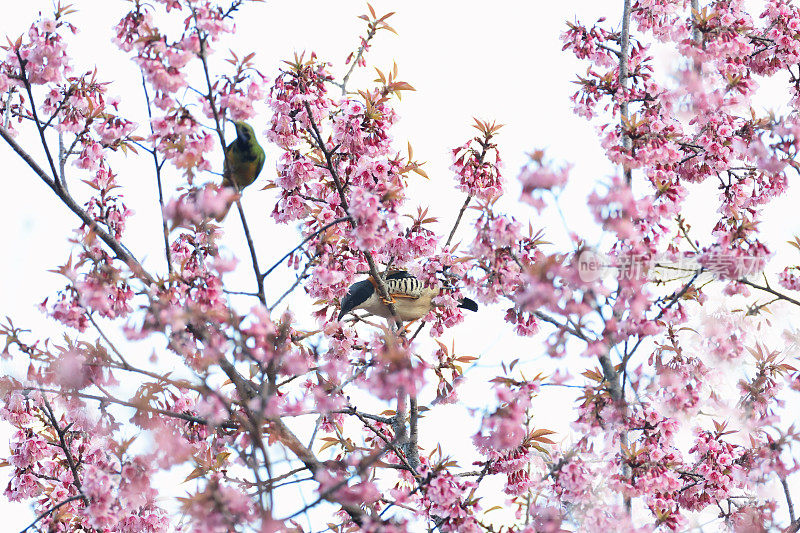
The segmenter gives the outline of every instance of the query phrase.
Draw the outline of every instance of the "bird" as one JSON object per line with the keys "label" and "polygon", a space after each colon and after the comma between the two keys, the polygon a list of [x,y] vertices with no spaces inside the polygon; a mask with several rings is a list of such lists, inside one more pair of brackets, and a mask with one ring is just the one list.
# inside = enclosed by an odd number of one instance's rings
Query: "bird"
{"label": "bird", "polygon": [[238,192],[253,183],[263,168],[265,161],[265,153],[256,138],[253,128],[248,124],[242,121],[232,121],[236,131],[236,139],[226,147],[224,163],[222,187],[235,188]]}
{"label": "bird", "polygon": [[[409,322],[417,320],[425,316],[433,307],[432,299],[440,294],[441,287],[428,287],[422,281],[405,271],[395,271],[387,275],[384,280],[388,294],[396,310],[396,318],[404,322]],[[369,277],[350,286],[346,295],[342,300],[338,320],[348,313],[358,309],[363,309],[371,314],[389,319],[392,315],[387,303],[378,295],[377,284],[373,277]],[[467,309],[474,312],[478,310],[478,304],[469,298],[461,298],[458,307]]]}
{"label": "bird", "polygon": [[242,121],[231,121],[234,125],[236,132],[236,139],[225,148],[223,168],[223,178],[221,190],[230,189],[233,193],[222,211],[213,216],[220,223],[226,216],[238,194],[243,189],[253,183],[263,168],[265,161],[265,154],[263,149],[257,141],[253,128],[248,124]]}

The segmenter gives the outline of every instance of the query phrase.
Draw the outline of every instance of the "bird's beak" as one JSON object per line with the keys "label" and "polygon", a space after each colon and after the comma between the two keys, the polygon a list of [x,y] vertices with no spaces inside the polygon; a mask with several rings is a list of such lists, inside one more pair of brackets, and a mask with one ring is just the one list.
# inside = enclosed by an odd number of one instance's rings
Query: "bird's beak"
{"label": "bird's beak", "polygon": [[337,320],[341,320],[343,316],[344,316],[349,312],[350,312],[352,306],[348,298],[346,297],[342,300],[341,304],[340,311],[338,315]]}

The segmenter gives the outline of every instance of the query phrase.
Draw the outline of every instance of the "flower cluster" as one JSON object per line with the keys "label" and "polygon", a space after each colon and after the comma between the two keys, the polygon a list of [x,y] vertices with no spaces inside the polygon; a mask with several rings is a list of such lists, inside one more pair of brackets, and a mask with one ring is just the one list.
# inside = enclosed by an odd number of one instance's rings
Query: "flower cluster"
{"label": "flower cluster", "polygon": [[468,491],[475,488],[474,483],[460,480],[446,470],[431,473],[432,478],[427,484],[424,490],[422,504],[431,518],[435,518],[440,524],[441,531],[450,532],[461,532],[476,533],[481,530],[473,514],[477,505],[476,501],[467,500]]}
{"label": "flower cluster", "polygon": [[454,161],[451,169],[456,176],[459,189],[471,196],[487,202],[497,198],[503,193],[502,177],[500,171],[502,164],[497,147],[491,140],[502,125],[476,120],[475,128],[479,130],[480,135],[463,145],[452,150]]}
{"label": "flower cluster", "polygon": [[539,212],[544,208],[545,203],[541,196],[544,191],[549,191],[555,194],[566,185],[570,168],[569,166],[559,169],[553,169],[543,163],[544,152],[540,151],[536,151],[531,156],[531,160],[520,172],[518,178],[522,185],[521,201],[529,204]]}
{"label": "flower cluster", "polygon": [[[4,358],[25,360],[25,377],[0,379],[0,417],[13,428],[6,497],[16,502],[35,501],[36,529],[159,532],[184,527],[203,532],[296,530],[295,516],[326,500],[331,529],[394,532],[426,527],[449,531],[645,531],[686,529],[694,517],[714,514],[744,532],[785,528],[778,505],[761,488],[796,471],[797,433],[782,416],[787,397],[800,389],[790,347],[773,347],[764,315],[776,303],[798,304],[780,291],[800,288],[795,266],[786,267],[775,285],[754,280],[772,255],[759,228],[773,200],[784,195],[800,149],[800,119],[760,113],[759,82],[788,71],[788,105],[800,108],[800,9],[788,0],[764,0],[759,18],[740,0],[712,0],[694,11],[689,0],[633,0],[622,32],[603,18],[592,25],[568,22],[562,45],[588,67],[577,83],[573,110],[597,125],[599,145],[617,173],[588,193],[584,207],[595,223],[569,232],[565,246],[541,216],[576,184],[573,162],[552,165],[536,150],[517,175],[521,198],[538,227],[505,203],[497,123],[476,120],[477,135],[452,151],[453,188],[467,196],[448,233],[439,234],[432,206],[408,211],[412,175],[426,176],[411,150],[399,151],[393,139],[399,109],[393,97],[414,88],[397,78],[397,66],[361,88],[347,86],[380,29],[394,30],[369,7],[367,27],[343,77],[314,54],[296,54],[267,83],[252,53],[234,52],[219,62],[214,50],[226,46],[243,1],[221,5],[211,0],[138,1],[116,26],[114,41],[143,73],[148,134],[141,134],[96,72],[74,73],[66,45],[68,9],[62,7],[6,47],[0,67],[0,103],[3,113],[37,129],[48,163],[37,173],[81,220],[71,260],[56,270],[68,284],[44,309],[69,330],[63,341],[28,340],[24,329],[0,324]],[[257,265],[266,251],[240,205],[253,273],[230,260],[219,224],[238,195],[208,182],[207,174],[221,170],[227,120],[248,120],[276,153],[274,171],[264,172],[275,203],[267,224],[299,226],[303,242],[267,271]],[[362,315],[339,317],[340,303],[353,281],[402,269],[438,292],[418,331]],[[440,339],[464,319],[459,303],[467,296],[480,300],[484,314],[503,309],[510,328],[543,344],[508,363],[479,357]],[[127,179],[111,153],[140,156],[152,165],[163,219],[156,252],[139,261],[122,240],[130,239],[132,210],[121,190]],[[478,472],[462,471],[460,450],[433,432],[425,411],[451,409],[485,372],[497,365],[504,371],[489,382],[496,401],[474,413]],[[536,422],[552,394],[573,395],[573,444],[563,446]],[[172,467],[186,469],[187,496],[180,499],[183,525],[161,508],[156,475]],[[702,313],[714,290],[721,298],[771,295],[725,314]],[[485,516],[480,503],[493,480],[503,484],[506,512]],[[298,288],[316,302],[308,317],[276,312]],[[614,280],[590,277],[582,266],[601,259],[595,244],[620,271]],[[281,485],[297,483],[313,497],[304,508],[288,509]],[[703,200],[714,219],[706,226],[691,219],[687,199],[710,191]],[[297,276],[288,290],[271,275],[285,261]],[[665,74],[654,57],[666,52],[678,58],[676,70]],[[556,371],[547,377],[539,356],[549,356]],[[49,146],[53,132],[60,134],[58,151]],[[238,285],[247,271],[252,287]],[[131,428],[147,437],[131,440]]]}
{"label": "flower cluster", "polygon": [[[18,392],[7,397],[0,415],[17,429],[11,443],[9,461],[14,470],[4,495],[12,501],[36,498],[44,508],[60,505],[60,512],[41,517],[39,526],[68,530],[95,528],[122,531],[127,526],[137,525],[139,531],[155,533],[168,531],[169,523],[163,510],[156,505],[156,492],[149,481],[154,466],[143,456],[130,456],[123,451],[116,456],[112,451],[116,446],[109,436],[104,419],[93,420],[83,415],[69,418],[65,415],[57,416],[51,399],[37,392],[25,397]],[[81,408],[81,402],[72,402],[71,408]]]}
{"label": "flower cluster", "polygon": [[70,60],[64,38],[60,32],[68,31],[72,33],[78,32],[76,28],[62,18],[64,11],[60,9],[53,19],[44,19],[31,26],[27,34],[28,40],[23,43],[22,37],[15,43],[7,49],[8,53],[4,66],[6,72],[20,71],[20,66],[24,68],[24,75],[30,85],[43,85],[51,83],[63,83],[66,74],[71,70]]}

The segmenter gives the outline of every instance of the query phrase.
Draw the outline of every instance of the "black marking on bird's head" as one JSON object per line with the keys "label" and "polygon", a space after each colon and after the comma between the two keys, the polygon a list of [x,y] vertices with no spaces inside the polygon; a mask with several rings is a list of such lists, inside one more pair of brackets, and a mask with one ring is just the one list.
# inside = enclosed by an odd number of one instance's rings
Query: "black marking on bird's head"
{"label": "black marking on bird's head", "polygon": [[252,127],[248,124],[242,121],[232,121],[236,129],[237,139],[240,143],[247,144],[249,143],[251,139],[255,137],[254,131]]}
{"label": "black marking on bird's head", "polygon": [[347,293],[341,302],[341,308],[337,319],[340,320],[347,313],[356,309],[360,305],[367,301],[374,292],[374,288],[372,284],[369,280],[363,280],[350,286]]}
{"label": "black marking on bird's head", "polygon": [[478,312],[478,304],[474,301],[468,298],[464,298],[460,300],[458,307],[466,309],[474,312]]}

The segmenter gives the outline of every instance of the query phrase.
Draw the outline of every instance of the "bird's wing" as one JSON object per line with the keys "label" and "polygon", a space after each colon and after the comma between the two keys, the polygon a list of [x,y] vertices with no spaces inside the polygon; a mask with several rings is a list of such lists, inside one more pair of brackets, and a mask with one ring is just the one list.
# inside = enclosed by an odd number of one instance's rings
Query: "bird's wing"
{"label": "bird's wing", "polygon": [[223,165],[223,178],[222,187],[231,187],[232,185],[231,175],[232,171],[230,158],[232,158],[233,142],[226,147],[224,154]]}

